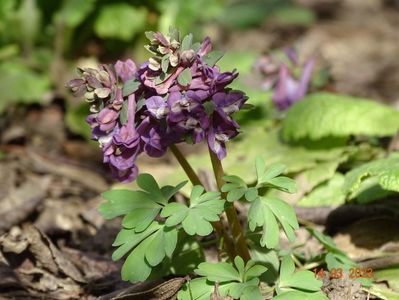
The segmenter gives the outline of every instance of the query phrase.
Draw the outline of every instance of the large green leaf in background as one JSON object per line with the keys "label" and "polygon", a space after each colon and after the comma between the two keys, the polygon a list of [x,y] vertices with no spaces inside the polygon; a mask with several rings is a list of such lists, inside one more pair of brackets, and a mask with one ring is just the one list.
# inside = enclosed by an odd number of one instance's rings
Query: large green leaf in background
{"label": "large green leaf in background", "polygon": [[62,4],[62,9],[57,12],[55,16],[56,20],[62,21],[65,25],[69,27],[74,28],[83,22],[88,15],[92,12],[95,7],[96,0],[87,0],[83,1],[79,0],[64,0]]}
{"label": "large green leaf in background", "polygon": [[352,170],[346,174],[345,178],[345,182],[343,188],[345,192],[349,194],[354,193],[360,188],[363,181],[368,178],[373,177],[377,177],[378,183],[383,189],[396,192],[399,192],[399,154],[394,154],[390,156],[390,157],[369,162],[362,165]]}
{"label": "large green leaf in background", "polygon": [[284,139],[288,141],[297,141],[303,139],[308,139],[315,140],[331,136],[336,137],[346,137],[352,135],[361,135],[381,137],[394,135],[399,130],[399,112],[387,106],[365,99],[326,93],[313,94],[298,102],[289,109],[282,125],[282,134]]}
{"label": "large green leaf in background", "polygon": [[345,203],[345,195],[342,190],[342,186],[344,182],[344,176],[339,173],[335,173],[331,179],[324,183],[318,186],[314,189],[307,195],[301,199],[298,203],[299,206],[304,206],[308,207],[317,206],[325,206],[332,205],[336,206]]}
{"label": "large green leaf in background", "polygon": [[17,103],[40,103],[44,102],[46,93],[50,87],[50,83],[48,77],[44,75],[36,73],[23,64],[9,62],[7,63],[0,64],[0,89],[1,93],[0,106],[0,112],[6,108],[8,104]]}
{"label": "large green leaf in background", "polygon": [[126,3],[117,3],[103,6],[96,20],[94,28],[97,35],[103,38],[114,38],[126,41],[131,40],[136,33],[143,31],[146,23],[147,11],[144,7],[140,8],[135,7]]}

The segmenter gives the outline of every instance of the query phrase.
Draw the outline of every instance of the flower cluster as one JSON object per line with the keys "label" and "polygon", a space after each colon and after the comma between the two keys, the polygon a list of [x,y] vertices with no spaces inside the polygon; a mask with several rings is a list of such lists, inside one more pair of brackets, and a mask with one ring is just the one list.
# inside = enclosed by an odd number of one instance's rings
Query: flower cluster
{"label": "flower cluster", "polygon": [[151,44],[145,47],[154,55],[138,69],[132,60],[119,61],[113,66],[102,66],[98,69],[79,69],[80,78],[72,80],[66,85],[78,96],[83,96],[91,105],[91,114],[86,118],[92,129],[92,137],[98,141],[102,149],[105,163],[109,164],[114,177],[123,182],[133,181],[138,176],[138,169],[135,163],[137,156],[143,152],[152,157],[161,157],[170,145],[182,142],[199,143],[205,140],[220,160],[226,156],[226,142],[237,135],[239,126],[232,118],[232,114],[240,110],[247,98],[243,92],[232,90],[227,87],[239,74],[235,71],[222,73],[216,63],[222,56],[220,52],[211,50],[211,43],[208,37],[201,43],[193,43],[191,34],[180,39],[178,30],[171,29],[168,35],[157,32],[146,32]]}
{"label": "flower cluster", "polygon": [[273,94],[272,99],[275,106],[281,111],[285,110],[293,104],[304,97],[308,90],[312,78],[312,74],[314,66],[314,59],[308,59],[303,66],[300,66],[297,53],[294,48],[284,49],[284,56],[280,58],[272,55],[268,56],[264,56],[258,59],[255,64],[255,69],[262,74],[265,78],[263,85],[263,89],[273,89]]}

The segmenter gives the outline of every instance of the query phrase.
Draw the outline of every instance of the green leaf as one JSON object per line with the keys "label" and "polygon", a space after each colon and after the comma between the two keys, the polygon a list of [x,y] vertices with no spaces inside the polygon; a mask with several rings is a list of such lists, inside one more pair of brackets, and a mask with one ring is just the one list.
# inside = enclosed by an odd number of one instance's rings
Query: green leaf
{"label": "green leaf", "polygon": [[235,189],[228,192],[226,199],[229,202],[237,201],[237,200],[241,199],[244,195],[246,191],[246,189],[244,188],[237,188],[239,189]]}
{"label": "green leaf", "polygon": [[239,273],[240,278],[243,278],[245,266],[245,264],[243,260],[240,256],[236,256],[234,259],[234,262],[235,266]]}
{"label": "green leaf", "polygon": [[378,282],[382,282],[383,281],[387,282],[389,287],[399,292],[399,267],[397,266],[395,267],[390,267],[385,269],[377,270],[373,270],[373,277],[374,281]]}
{"label": "green leaf", "polygon": [[152,267],[159,265],[166,256],[171,257],[176,247],[178,233],[176,228],[169,228],[154,221],[145,231],[138,233],[131,229],[122,229],[118,235],[113,245],[119,247],[113,254],[113,259],[116,260],[120,258],[128,252],[132,250],[128,256],[122,268],[122,279],[132,281],[143,281],[147,279],[151,272]]}
{"label": "green leaf", "polygon": [[165,270],[162,274],[192,274],[199,264],[205,261],[204,253],[202,248],[195,236],[191,236],[187,235],[184,231],[180,230],[179,232],[177,245],[176,246],[173,257],[166,259],[164,266]]}
{"label": "green leaf", "polygon": [[191,33],[187,35],[183,38],[180,49],[182,50],[180,51],[185,51],[191,49],[192,46],[193,36]]}
{"label": "green leaf", "polygon": [[315,292],[319,291],[322,285],[322,281],[316,278],[313,272],[307,270],[295,272],[295,266],[290,256],[285,256],[282,260],[280,271],[280,277],[278,283],[279,290],[284,291],[282,290],[289,289],[297,289],[302,291],[306,291]]}
{"label": "green leaf", "polygon": [[345,182],[343,186],[344,192],[348,194],[352,194],[356,192],[361,186],[362,181],[367,178],[372,177],[376,177],[378,180],[378,182],[383,189],[392,191],[399,192],[399,159],[398,155],[391,155],[391,157],[386,158],[372,161],[364,164],[352,170],[346,174],[345,178]]}
{"label": "green leaf", "polygon": [[81,1],[79,0],[70,0],[66,1],[63,1],[61,10],[57,13],[56,18],[62,19],[62,23],[70,28],[74,28],[81,24],[93,10],[95,8],[95,4],[96,0]]}
{"label": "green leaf", "polygon": [[263,182],[270,186],[276,189],[289,193],[295,193],[297,190],[296,182],[292,179],[288,177],[283,176],[279,176]]}
{"label": "green leaf", "polygon": [[[209,300],[211,295],[214,290],[214,284],[204,278],[197,278],[190,281],[183,285],[182,289],[178,292],[177,299],[180,300]],[[221,296],[227,296],[229,288],[236,283],[223,283],[219,285],[218,290]]]}
{"label": "green leaf", "polygon": [[94,25],[94,29],[97,35],[102,38],[114,38],[128,41],[132,39],[135,34],[139,33],[143,30],[146,23],[147,11],[144,7],[137,8],[126,3],[115,3],[102,6]]}
{"label": "green leaf", "polygon": [[232,281],[240,281],[241,278],[237,270],[230,264],[225,262],[215,263],[209,263],[205,262],[201,263],[195,271],[195,273],[201,276],[205,277],[209,280],[215,282],[220,282],[220,283]]}
{"label": "green leaf", "polygon": [[293,261],[289,256],[285,256],[282,260],[281,262],[280,269],[280,278],[284,278],[289,276],[295,272],[295,265]]}
{"label": "green leaf", "polygon": [[268,248],[274,248],[277,246],[279,239],[279,229],[278,222],[281,224],[287,237],[292,241],[295,239],[294,230],[298,229],[299,227],[294,210],[289,204],[277,198],[265,197],[260,197],[251,203],[251,205],[248,214],[249,227],[251,231],[255,231],[256,227],[261,226],[263,227],[263,233],[260,242],[262,246],[266,246]]}
{"label": "green leaf", "polygon": [[[350,157],[347,155],[343,155],[341,160],[325,162],[320,163],[316,166],[310,169],[306,170],[295,176],[295,180],[298,182],[300,191],[303,191],[303,193],[308,193],[319,187],[324,185],[336,175],[336,171],[340,164],[348,159]],[[338,172],[337,174],[342,177]]]}
{"label": "green leaf", "polygon": [[[245,181],[239,177],[235,175],[228,175],[224,176],[223,175],[223,179],[227,182],[233,183],[240,186],[244,186],[245,188],[246,184]],[[223,190],[223,188],[222,186],[222,191],[225,192],[229,191],[227,190]]]}
{"label": "green leaf", "polygon": [[261,276],[260,280],[270,285],[274,284],[278,278],[279,274],[278,270],[280,269],[280,261],[276,251],[261,246],[260,243],[261,234],[257,233],[258,234],[252,234],[248,236],[250,249],[251,258],[258,264],[260,264],[268,268],[268,271]]}
{"label": "green leaf", "polygon": [[245,195],[246,200],[251,202],[257,199],[258,195],[258,190],[256,188],[252,187],[246,190]]}
{"label": "green leaf", "polygon": [[203,57],[203,61],[210,66],[214,66],[223,56],[225,54],[221,51],[219,51],[215,50],[208,53],[208,54]]}
{"label": "green leaf", "polygon": [[160,188],[154,177],[150,174],[146,173],[143,173],[138,176],[136,181],[138,186],[143,190],[145,191],[156,198],[156,200],[162,202],[160,203],[165,202],[165,199],[164,199]]}
{"label": "green leaf", "polygon": [[103,193],[102,195],[107,201],[100,204],[99,210],[102,215],[105,219],[111,219],[123,215],[127,214],[138,208],[147,208],[153,205],[148,193],[141,191],[133,191],[129,190],[115,189]]}
{"label": "green leaf", "polygon": [[246,270],[244,276],[244,281],[248,281],[254,278],[257,278],[267,271],[268,268],[264,266],[260,265],[255,265]]}
{"label": "green leaf", "polygon": [[276,163],[272,165],[268,168],[266,168],[266,164],[262,158],[258,156],[256,160],[257,186],[270,186],[277,189],[284,191],[284,192],[293,193],[297,190],[295,181],[287,177],[283,176],[278,176],[285,171],[286,167],[285,165],[280,163]]}
{"label": "green leaf", "polygon": [[306,138],[313,140],[331,136],[340,137],[346,137],[352,135],[361,135],[382,137],[395,135],[399,128],[399,112],[389,107],[367,99],[356,98],[352,97],[325,93],[318,93],[309,96],[293,105],[287,113],[282,125],[282,134],[284,139],[288,141],[295,141]]}
{"label": "green leaf", "polygon": [[135,79],[131,79],[127,81],[126,81],[123,86],[122,91],[123,97],[126,97],[132,94],[137,91],[141,84],[140,82]]}
{"label": "green leaf", "polygon": [[145,256],[148,262],[151,266],[155,266],[162,262],[166,255],[171,256],[176,246],[177,240],[177,234],[178,232],[176,228],[169,228],[165,227],[161,230],[151,236],[149,244]]}
{"label": "green leaf", "polygon": [[136,232],[132,229],[122,229],[118,234],[112,246],[118,246],[119,248],[113,252],[112,257],[113,260],[118,260],[122,257],[129,251],[136,246],[142,241],[153,233],[160,229],[161,227],[159,224],[154,222],[144,231],[139,233]]}
{"label": "green leaf", "polygon": [[124,101],[122,105],[121,112],[120,110],[119,120],[122,125],[126,124],[128,120],[128,101]]}
{"label": "green leaf", "polygon": [[274,297],[273,296],[273,300],[290,300],[294,299],[309,300],[327,300],[329,299],[324,293],[320,292],[310,293],[301,291],[293,290],[291,291],[286,291]]}
{"label": "green leaf", "polygon": [[243,289],[242,294],[240,298],[240,300],[262,300],[264,299],[258,286],[248,286]]}
{"label": "green leaf", "polygon": [[0,113],[9,106],[15,103],[44,103],[46,100],[45,95],[50,89],[50,81],[47,75],[36,72],[32,70],[22,63],[5,62],[0,64],[0,90],[2,91],[0,105]]}
{"label": "green leaf", "polygon": [[256,169],[258,181],[258,184],[263,184],[261,183],[267,182],[276,177],[280,175],[285,171],[287,167],[283,164],[281,163],[277,163],[270,165],[267,169],[264,161],[261,157],[257,157],[256,160]]}
{"label": "green leaf", "polygon": [[343,204],[345,201],[345,195],[342,190],[344,182],[344,177],[341,173],[336,173],[331,179],[321,185],[318,186],[312,191],[298,202],[297,205],[306,207],[327,206],[332,205],[337,206]]}
{"label": "green leaf", "polygon": [[[260,293],[259,287],[257,286],[259,283],[259,278],[258,280],[257,278],[247,282],[237,283],[232,283],[230,289],[229,287],[228,295],[234,298],[235,299],[242,299],[245,294],[245,298],[246,298],[252,294],[259,295]],[[252,290],[252,288],[256,289],[258,293]]]}
{"label": "green leaf", "polygon": [[169,65],[169,62],[170,54],[167,54],[163,56],[161,62],[161,69],[163,73],[167,73]]}
{"label": "green leaf", "polygon": [[172,197],[187,184],[188,181],[183,181],[176,186],[172,186],[168,185],[164,186],[161,188],[161,192],[163,196],[166,201],[169,201],[171,197]]}
{"label": "green leaf", "polygon": [[[206,279],[213,282],[230,283],[229,287],[225,286],[228,290],[227,294],[235,299],[263,299],[258,297],[261,295],[258,285],[259,283],[259,276],[263,274],[267,269],[266,267],[259,265],[255,265],[255,262],[251,260],[245,265],[243,259],[237,255],[234,260],[235,268],[229,263],[224,262],[214,263],[201,263],[195,271],[196,274],[206,277]],[[222,292],[221,294],[226,294]],[[252,296],[253,298],[248,298]]]}
{"label": "green leaf", "polygon": [[223,179],[227,182],[222,186],[221,191],[223,192],[227,192],[227,195],[226,200],[230,202],[236,201],[242,198],[247,191],[247,186],[244,180],[237,176],[233,175],[229,176],[224,176]]}
{"label": "green leaf", "polygon": [[102,194],[106,201],[100,205],[99,210],[105,219],[111,219],[125,214],[122,223],[125,228],[133,228],[137,232],[145,230],[156,217],[162,208],[179,189],[187,183],[185,181],[175,187],[169,186],[159,187],[152,175],[143,173],[138,176],[137,183],[144,191],[119,190],[117,189],[108,191]]}
{"label": "green leaf", "polygon": [[393,290],[383,285],[378,285],[374,284],[369,290],[371,294],[376,296],[384,300],[399,300],[399,292]]}
{"label": "green leaf", "polygon": [[220,199],[220,193],[216,192],[208,192],[204,193],[204,188],[201,186],[194,186],[191,193],[190,202],[190,206],[188,207],[180,203],[171,203],[166,205],[161,212],[161,216],[167,218],[166,223],[167,226],[175,226],[181,222],[183,228],[190,236],[195,234],[203,236],[209,235],[214,230],[210,222],[219,221],[219,215],[223,212],[225,201]]}
{"label": "green leaf", "polygon": [[121,270],[122,280],[135,282],[140,280],[140,282],[144,281],[148,278],[151,273],[152,268],[149,264],[145,259],[145,253],[147,249],[148,243],[148,239],[137,246],[129,255],[125,261],[123,265]]}
{"label": "green leaf", "polygon": [[191,82],[192,81],[192,77],[191,70],[188,68],[186,68],[180,73],[177,79],[178,83],[183,86],[188,86]]}
{"label": "green leaf", "polygon": [[133,211],[129,213],[123,218],[122,225],[126,228],[134,228],[135,231],[138,232],[145,230],[151,223],[155,219],[161,208],[157,203],[148,201],[148,203],[142,205],[146,205],[148,207],[136,207]]}

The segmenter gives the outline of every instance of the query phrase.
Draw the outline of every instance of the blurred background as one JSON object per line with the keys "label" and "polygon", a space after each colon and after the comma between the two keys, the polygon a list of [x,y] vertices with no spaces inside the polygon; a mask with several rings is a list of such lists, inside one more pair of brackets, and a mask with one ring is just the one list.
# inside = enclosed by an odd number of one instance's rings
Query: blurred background
{"label": "blurred background", "polygon": [[[266,126],[275,122],[271,116],[278,116],[271,100],[272,91],[267,87],[268,71],[262,68],[262,61],[285,48],[296,47],[301,65],[310,58],[315,59],[316,65],[309,91],[327,91],[370,98],[399,108],[399,1],[394,0],[115,0],[0,0],[0,204],[0,234],[21,234],[21,224],[33,224],[52,239],[69,259],[79,265],[86,258],[85,278],[101,278],[101,284],[93,285],[92,294],[99,295],[124,285],[119,281],[119,266],[108,259],[117,224],[105,223],[96,211],[100,199],[99,194],[113,184],[108,168],[101,163],[101,152],[97,145],[91,142],[89,128],[85,121],[89,106],[81,100],[73,98],[65,87],[65,83],[76,76],[76,66],[95,66],[101,63],[112,63],[119,59],[131,58],[139,65],[149,57],[143,46],[147,43],[144,32],[149,30],[167,32],[169,26],[177,26],[183,34],[193,33],[196,41],[210,35],[215,48],[227,53],[219,63],[223,71],[238,69],[240,76],[233,87],[243,89],[250,98],[249,103],[257,106],[255,110],[239,116],[244,129]],[[160,161],[142,157],[138,163],[141,171],[148,171],[161,179],[177,172],[173,158],[168,155]],[[85,286],[78,283],[65,292],[65,280],[55,276],[58,286],[52,290],[57,297],[71,299],[83,293]],[[226,164],[232,166],[246,155],[252,144],[243,144]],[[30,291],[42,291],[49,287],[33,281],[28,284]],[[271,141],[268,136],[258,136],[256,131],[252,131],[252,143]],[[108,256],[94,259],[82,256],[82,252]],[[8,283],[18,287],[21,283],[10,275]],[[202,149],[185,147],[183,151],[188,154]],[[8,284],[0,281],[0,290]],[[172,176],[168,179],[176,184],[176,178]],[[234,167],[245,171],[242,165]],[[269,156],[281,154],[279,150]]]}

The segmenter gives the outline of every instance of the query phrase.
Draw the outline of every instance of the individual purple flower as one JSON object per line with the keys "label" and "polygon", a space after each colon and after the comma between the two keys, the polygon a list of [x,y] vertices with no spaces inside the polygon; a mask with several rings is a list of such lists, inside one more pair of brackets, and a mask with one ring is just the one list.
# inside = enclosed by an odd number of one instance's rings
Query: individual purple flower
{"label": "individual purple flower", "polygon": [[139,150],[138,148],[132,149],[127,148],[122,150],[120,154],[116,155],[115,153],[109,156],[109,158],[107,161],[109,163],[113,177],[123,183],[129,182],[135,179],[138,175],[138,169],[135,163]]}
{"label": "individual purple flower", "polygon": [[129,80],[134,78],[137,72],[137,68],[135,63],[130,59],[127,59],[125,62],[118,60],[114,67],[115,67],[116,74],[121,78],[123,82],[125,82]]}
{"label": "individual purple flower", "polygon": [[149,98],[145,100],[145,102],[147,109],[151,115],[157,119],[161,119],[167,116],[169,109],[167,103],[164,99],[163,97],[157,96],[153,96]]}
{"label": "individual purple flower", "polygon": [[195,112],[187,115],[184,119],[176,123],[174,130],[185,134],[185,136],[190,136],[194,144],[199,143],[205,139],[209,127],[210,121],[209,117],[206,113],[204,108],[202,106],[202,109]]}
{"label": "individual purple flower", "polygon": [[133,148],[137,146],[139,142],[140,137],[135,127],[136,103],[134,93],[128,97],[127,104],[127,110],[128,118],[126,123],[121,126],[113,136],[114,143],[117,145],[121,145],[127,148]]}
{"label": "individual purple flower", "polygon": [[237,123],[231,119],[229,121],[216,112],[213,116],[212,120],[212,124],[208,132],[208,143],[209,147],[217,156],[220,161],[226,156],[226,142],[238,135],[238,129],[239,127]]}
{"label": "individual purple flower", "polygon": [[174,92],[169,95],[167,101],[169,108],[168,121],[173,122],[179,122],[185,119],[190,114],[194,112],[198,109],[200,109],[201,102],[201,98],[196,93],[192,91],[187,91],[189,92],[183,94],[179,92]]}
{"label": "individual purple flower", "polygon": [[313,69],[314,65],[314,60],[310,58],[306,63],[303,68],[300,79],[298,80],[294,78],[287,66],[283,65],[280,67],[278,79],[276,86],[275,86],[272,98],[274,105],[280,110],[285,110],[290,106],[297,101],[302,99],[306,95],[311,79]]}
{"label": "individual purple flower", "polygon": [[213,83],[213,87],[215,91],[218,91],[227,87],[232,81],[238,77],[238,72],[236,72],[236,70],[231,71],[233,72],[227,72],[219,73],[217,72],[214,77]]}
{"label": "individual purple flower", "polygon": [[119,117],[119,113],[115,110],[111,108],[106,107],[99,112],[96,118],[97,123],[101,131],[106,132],[112,130],[115,126]]}
{"label": "individual purple flower", "polygon": [[155,123],[150,117],[146,117],[141,123],[138,128],[143,145],[144,143],[143,149],[149,156],[154,157],[159,157],[165,154],[168,145],[164,142],[168,140],[163,139],[166,135],[166,130],[162,128],[159,124]]}
{"label": "individual purple flower", "polygon": [[238,112],[244,103],[247,99],[242,91],[231,91],[229,92],[219,92],[213,95],[212,97],[212,101],[214,104],[220,115],[225,118],[236,112]]}

